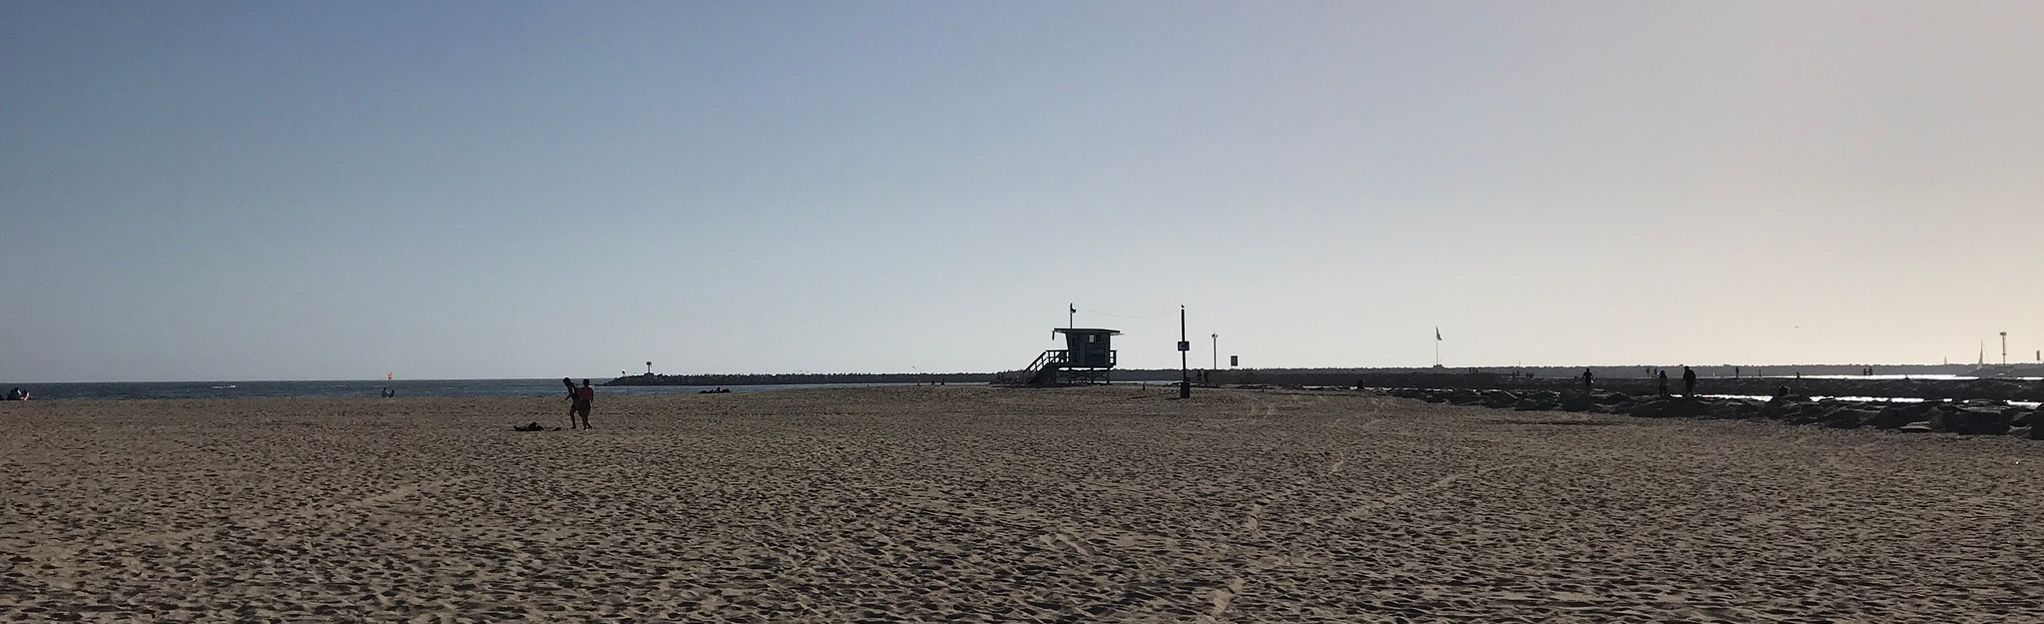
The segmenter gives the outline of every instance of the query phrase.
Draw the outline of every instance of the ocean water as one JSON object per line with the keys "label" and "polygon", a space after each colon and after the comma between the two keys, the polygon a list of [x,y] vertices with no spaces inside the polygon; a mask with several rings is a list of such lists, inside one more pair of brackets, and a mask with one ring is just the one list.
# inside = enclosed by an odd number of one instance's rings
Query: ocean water
{"label": "ocean water", "polygon": [[[1829,399],[1848,402],[1879,403],[1921,403],[1927,399],[1911,397],[1834,396],[1811,396],[1807,398],[1819,401]],[[1706,398],[1743,399],[1766,401],[1774,397],[1762,395],[1708,394],[1700,394]],[[2010,400],[2004,402],[2012,406],[2034,408],[2044,404],[2039,402]]]}
{"label": "ocean water", "polygon": [[[37,400],[96,399],[223,399],[246,398],[378,398],[384,388],[393,389],[398,397],[473,397],[562,396],[566,392],[559,379],[427,380],[241,381],[54,383],[0,383],[0,392],[16,387],[24,388]],[[690,394],[715,387],[704,386],[597,386],[598,396],[628,396]],[[906,384],[779,384],[724,386],[734,393],[810,388],[884,386]]]}

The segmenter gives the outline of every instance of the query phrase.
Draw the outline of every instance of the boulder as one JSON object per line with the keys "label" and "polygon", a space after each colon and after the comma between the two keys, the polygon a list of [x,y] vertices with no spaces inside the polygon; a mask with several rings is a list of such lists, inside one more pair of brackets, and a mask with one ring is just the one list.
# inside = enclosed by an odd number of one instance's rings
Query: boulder
{"label": "boulder", "polygon": [[1832,410],[1826,414],[1822,423],[1824,427],[1847,429],[1859,428],[1880,412],[1872,410],[1867,410],[1856,408],[1841,408]]}
{"label": "boulder", "polygon": [[1632,416],[1641,417],[1661,417],[1673,401],[1666,398],[1653,398],[1633,404],[1625,413]]}
{"label": "boulder", "polygon": [[2034,427],[2024,426],[2022,427],[2013,427],[2008,432],[2009,436],[2028,439],[2033,436]]}
{"label": "boulder", "polygon": [[1931,433],[1933,430],[1928,421],[1917,421],[1900,426],[1897,430],[1904,433]]}
{"label": "boulder", "polygon": [[1543,400],[1535,398],[1529,398],[1520,401],[1511,408],[1517,411],[1544,411],[1556,409],[1560,405],[1556,402],[1551,400]]}
{"label": "boulder", "polygon": [[1935,430],[1972,435],[2001,435],[2007,433],[2011,426],[2011,417],[1997,409],[1968,407],[1964,408],[1939,410],[1932,418],[1930,424]]}
{"label": "boulder", "polygon": [[1662,413],[1662,417],[1697,418],[1709,415],[1710,409],[1706,402],[1692,396],[1674,400]]}
{"label": "boulder", "polygon": [[1513,407],[1519,403],[1521,398],[1514,394],[1507,391],[1497,390],[1484,393],[1482,402],[1486,407],[1497,408]]}
{"label": "boulder", "polygon": [[1876,414],[1865,421],[1865,425],[1883,429],[1895,429],[1911,423],[1926,419],[1935,408],[1937,403],[1891,403],[1879,410]]}
{"label": "boulder", "polygon": [[1482,402],[1484,398],[1482,394],[1476,391],[1467,389],[1458,389],[1452,391],[1445,395],[1445,400],[1451,404],[1460,405],[1470,405]]}
{"label": "boulder", "polygon": [[1786,414],[1784,419],[1791,424],[1804,425],[1821,423],[1827,420],[1831,413],[1843,408],[1835,402],[1826,401],[1818,403],[1810,403],[1798,405],[1796,410]]}
{"label": "boulder", "polygon": [[1632,397],[1622,392],[1614,392],[1601,396],[1596,402],[1608,405],[1612,404],[1627,403],[1632,401]]}
{"label": "boulder", "polygon": [[1784,419],[1794,414],[1799,414],[1802,410],[1803,406],[1812,405],[1807,397],[1795,395],[1784,395],[1772,398],[1765,403],[1759,413],[1760,417],[1771,419]]}
{"label": "boulder", "polygon": [[1710,403],[1711,418],[1743,419],[1758,418],[1762,406],[1762,402],[1746,399],[1732,399]]}
{"label": "boulder", "polygon": [[2044,412],[2044,408],[2037,408],[2039,409],[2028,410],[2022,413],[2013,415],[2011,421],[2011,425],[2022,426],[2032,426],[2040,424],[2044,424],[2044,419],[2039,419],[2039,414]]}
{"label": "boulder", "polygon": [[1576,412],[1590,411],[1597,406],[1596,397],[1587,393],[1574,393],[1565,396],[1558,404],[1559,408],[1565,411]]}

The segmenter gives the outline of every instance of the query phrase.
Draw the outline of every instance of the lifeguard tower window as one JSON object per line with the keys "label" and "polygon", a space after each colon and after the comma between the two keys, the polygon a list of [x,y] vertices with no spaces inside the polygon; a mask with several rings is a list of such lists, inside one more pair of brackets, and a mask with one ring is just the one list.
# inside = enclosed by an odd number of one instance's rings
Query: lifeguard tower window
{"label": "lifeguard tower window", "polygon": [[1069,368],[1112,368],[1114,364],[1110,342],[1111,330],[1068,329],[1063,331],[1067,339]]}

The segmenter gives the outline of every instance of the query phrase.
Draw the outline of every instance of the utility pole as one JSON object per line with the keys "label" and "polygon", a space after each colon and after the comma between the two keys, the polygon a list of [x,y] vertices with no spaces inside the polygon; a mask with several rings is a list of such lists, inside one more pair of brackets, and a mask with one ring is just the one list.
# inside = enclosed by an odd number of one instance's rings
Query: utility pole
{"label": "utility pole", "polygon": [[1179,398],[1184,399],[1191,398],[1188,356],[1190,348],[1189,340],[1187,340],[1185,307],[1181,304],[1181,339],[1178,343],[1178,349],[1181,354],[1181,378]]}
{"label": "utility pole", "polygon": [[2005,367],[2007,364],[2007,331],[2000,331],[2002,363]]}
{"label": "utility pole", "polygon": [[1218,370],[1218,333],[1212,334],[1213,345],[1212,350],[1213,362],[1212,366],[1209,370]]}

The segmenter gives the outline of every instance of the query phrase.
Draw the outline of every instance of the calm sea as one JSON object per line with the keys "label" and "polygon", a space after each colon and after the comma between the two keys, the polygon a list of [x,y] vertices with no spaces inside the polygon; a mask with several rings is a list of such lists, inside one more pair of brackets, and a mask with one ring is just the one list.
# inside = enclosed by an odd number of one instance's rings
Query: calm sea
{"label": "calm sea", "polygon": [[[496,379],[490,380],[223,381],[177,382],[36,383],[32,384],[0,383],[0,392],[16,387],[24,388],[37,400],[84,399],[218,399],[272,397],[310,398],[345,397],[377,398],[385,388],[393,389],[398,397],[435,397],[558,396],[566,393],[559,379]],[[705,386],[598,386],[599,396],[628,396],[690,394],[713,388]],[[725,386],[735,393],[807,388],[883,386],[904,384],[784,384],[776,385]]]}

